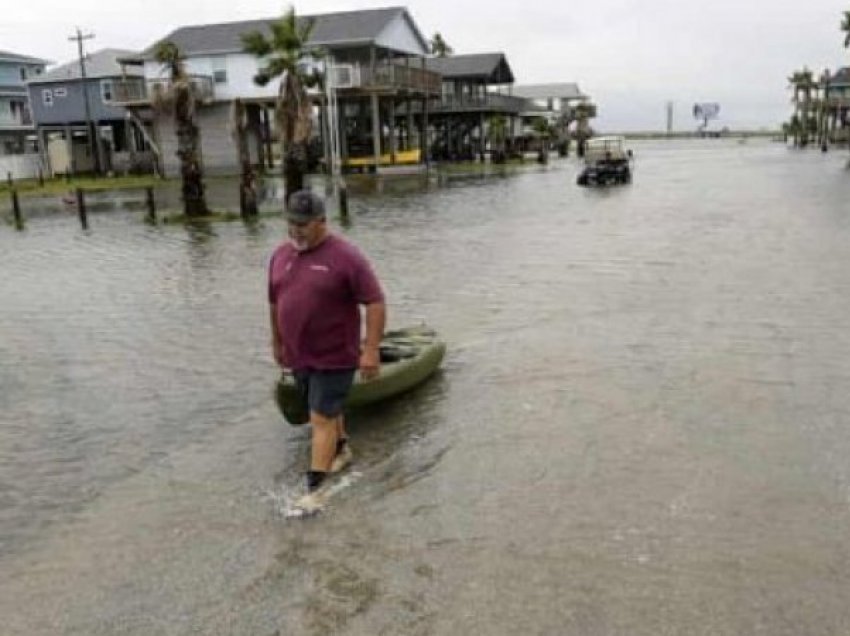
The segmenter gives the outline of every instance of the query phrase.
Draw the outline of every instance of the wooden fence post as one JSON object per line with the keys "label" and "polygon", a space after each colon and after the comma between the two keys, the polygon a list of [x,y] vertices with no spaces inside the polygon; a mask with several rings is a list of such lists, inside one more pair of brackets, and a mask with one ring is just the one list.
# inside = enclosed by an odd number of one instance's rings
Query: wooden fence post
{"label": "wooden fence post", "polygon": [[17,230],[22,230],[24,226],[22,217],[20,207],[17,191],[13,188],[11,191],[11,197],[14,220],[15,226]]}
{"label": "wooden fence post", "polygon": [[78,212],[81,224],[83,230],[88,230],[87,214],[85,204],[84,192],[82,188],[76,188],[76,197]]}
{"label": "wooden fence post", "polygon": [[349,212],[348,207],[348,202],[347,187],[345,181],[341,180],[339,184],[339,195],[340,215],[342,219],[348,219]]}
{"label": "wooden fence post", "polygon": [[153,187],[149,186],[145,188],[146,193],[146,197],[147,215],[146,220],[154,225],[156,222],[156,209],[154,196]]}

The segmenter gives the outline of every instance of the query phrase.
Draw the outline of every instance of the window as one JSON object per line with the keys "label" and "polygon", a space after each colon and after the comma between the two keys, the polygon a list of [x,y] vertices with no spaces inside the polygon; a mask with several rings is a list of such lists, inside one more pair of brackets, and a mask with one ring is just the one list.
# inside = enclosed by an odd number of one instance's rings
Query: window
{"label": "window", "polygon": [[21,67],[20,70],[20,77],[21,81],[25,81],[27,78],[27,70],[25,67]]}
{"label": "window", "polygon": [[53,90],[53,96],[57,98],[63,98],[67,96],[67,92],[65,87],[58,87],[54,89]]}
{"label": "window", "polygon": [[110,80],[102,80],[100,84],[101,92],[102,99],[104,103],[111,103],[113,99],[113,82]]}
{"label": "window", "polygon": [[53,106],[53,93],[51,89],[42,89],[42,98],[44,106],[51,107]]}
{"label": "window", "polygon": [[213,81],[217,84],[222,84],[227,82],[227,78],[226,57],[221,56],[212,58]]}

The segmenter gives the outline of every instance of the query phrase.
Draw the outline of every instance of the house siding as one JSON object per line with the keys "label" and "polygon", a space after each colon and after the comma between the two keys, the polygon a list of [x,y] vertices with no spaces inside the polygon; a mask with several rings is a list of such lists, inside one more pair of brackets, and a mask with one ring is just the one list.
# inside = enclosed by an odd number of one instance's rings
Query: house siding
{"label": "house siding", "polygon": [[[247,99],[258,98],[267,98],[272,99],[278,94],[279,80],[275,79],[264,87],[257,86],[253,80],[259,70],[258,58],[244,53],[232,53],[223,55],[194,57],[186,60],[186,70],[187,74],[213,78],[215,70],[222,69],[226,71],[226,82],[214,83],[214,101],[228,101],[237,98]],[[156,62],[145,62],[144,73],[147,81],[167,81],[167,76],[163,71],[162,65]]]}
{"label": "house siding", "polygon": [[376,40],[377,45],[394,51],[401,52],[413,55],[427,55],[428,51],[424,49],[420,41],[416,36],[406,19],[400,14],[388,25]]}
{"label": "house siding", "polygon": [[21,77],[21,69],[25,69],[26,79],[32,79],[43,73],[44,65],[8,62],[0,62],[0,85],[9,86],[19,86],[23,88],[24,84]]}
{"label": "house siding", "polygon": [[[209,174],[233,172],[238,163],[236,146],[229,131],[230,103],[221,102],[199,108],[196,112],[195,122],[200,131],[202,160],[204,171]],[[179,176],[180,166],[177,156],[177,139],[174,119],[169,116],[162,116],[157,121],[157,136],[161,151],[165,171],[168,176]]]}
{"label": "house siding", "polygon": [[[28,85],[30,104],[34,120],[39,125],[59,125],[86,121],[83,83],[77,80],[66,82],[32,83]],[[92,79],[87,81],[91,117],[93,121],[120,120],[125,116],[125,108],[105,102],[101,90],[101,81],[119,80],[121,78],[104,78],[104,80]],[[52,98],[52,107],[45,104],[44,91],[49,91]]]}

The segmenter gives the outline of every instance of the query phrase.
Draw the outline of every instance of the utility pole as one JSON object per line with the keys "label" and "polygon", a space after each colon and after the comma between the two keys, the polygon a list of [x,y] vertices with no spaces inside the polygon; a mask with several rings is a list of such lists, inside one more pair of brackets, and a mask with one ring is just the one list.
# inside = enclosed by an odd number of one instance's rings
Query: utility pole
{"label": "utility pole", "polygon": [[668,136],[671,135],[673,126],[673,101],[668,101],[666,105],[666,112],[667,116],[666,121],[666,131]]}
{"label": "utility pole", "polygon": [[93,122],[91,116],[91,111],[83,45],[84,40],[92,39],[95,37],[93,33],[83,34],[78,26],[76,29],[76,35],[68,37],[69,41],[76,41],[78,46],[78,52],[85,111],[87,134],[90,153],[94,159],[95,167],[95,171],[98,175],[102,173],[101,148],[99,130]]}

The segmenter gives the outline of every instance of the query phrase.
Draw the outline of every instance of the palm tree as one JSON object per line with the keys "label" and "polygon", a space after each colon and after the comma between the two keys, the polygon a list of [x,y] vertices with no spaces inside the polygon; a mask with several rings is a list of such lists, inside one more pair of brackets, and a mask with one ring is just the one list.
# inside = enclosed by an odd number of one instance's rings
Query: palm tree
{"label": "palm tree", "polygon": [[573,112],[571,108],[568,108],[558,116],[555,126],[555,131],[558,154],[561,158],[569,155],[570,139],[569,127],[573,120]]}
{"label": "palm tree", "polygon": [[492,115],[488,121],[488,130],[491,146],[491,163],[498,164],[504,163],[506,158],[505,147],[505,143],[507,135],[507,123],[506,118],[502,115]]}
{"label": "palm tree", "polygon": [[453,53],[453,49],[443,38],[439,32],[436,31],[430,42],[431,53],[437,57],[445,57],[449,56]]}
{"label": "palm tree", "polygon": [[152,101],[155,108],[170,112],[174,117],[178,142],[177,153],[181,165],[182,195],[184,206],[184,213],[187,217],[207,215],[208,211],[205,198],[200,148],[199,130],[194,120],[196,96],[194,87],[189,76],[186,72],[182,56],[177,46],[172,41],[163,41],[156,46],[155,57],[158,62],[166,66],[169,74],[169,83],[167,89],[155,91]]}
{"label": "palm tree", "polygon": [[285,201],[293,191],[303,189],[305,175],[308,169],[308,149],[312,124],[312,107],[305,90],[318,84],[321,78],[316,72],[307,73],[305,65],[322,57],[321,51],[307,46],[314,24],[314,20],[297,21],[294,8],[290,7],[280,20],[270,25],[271,39],[257,30],[242,36],[244,50],[262,59],[264,65],[253,79],[258,86],[265,86],[274,79],[280,78],[279,89],[275,106],[275,119],[282,150]]}
{"label": "palm tree", "polygon": [[551,132],[551,128],[545,117],[536,117],[533,122],[532,127],[534,131],[538,136],[538,155],[537,159],[539,163],[544,164],[548,162],[548,143]]}
{"label": "palm tree", "polygon": [[249,125],[246,108],[242,100],[238,98],[232,101],[230,126],[231,132],[236,142],[237,151],[240,168],[240,213],[244,216],[252,216],[258,214],[254,172],[251,161],[247,132]]}
{"label": "palm tree", "polygon": [[576,134],[577,138],[577,152],[579,157],[584,157],[584,148],[586,139],[590,137],[590,132],[588,124],[589,119],[596,117],[597,113],[597,108],[592,102],[586,101],[580,101],[574,108],[574,116],[577,122]]}
{"label": "palm tree", "polygon": [[804,147],[808,145],[809,135],[811,128],[810,116],[812,91],[817,85],[813,78],[813,74],[808,68],[804,67],[801,71],[796,71],[789,77],[789,81],[794,91],[793,100],[795,104],[795,113],[798,115],[801,122],[800,133],[800,146]]}
{"label": "palm tree", "polygon": [[[841,31],[845,33],[844,43],[844,47],[846,48],[850,47],[850,11],[844,11],[841,26]],[[850,135],[848,135],[848,147],[850,147]]]}
{"label": "palm tree", "polygon": [[800,145],[800,139],[802,135],[802,130],[803,126],[800,118],[798,114],[794,113],[791,118],[789,124],[789,131],[792,137],[793,144],[796,148],[796,146]]}

